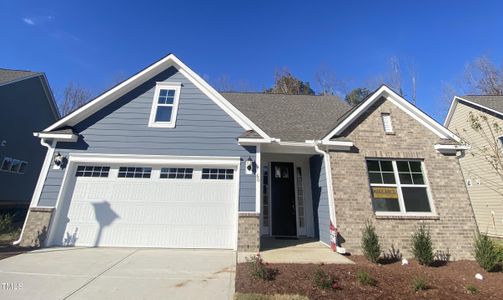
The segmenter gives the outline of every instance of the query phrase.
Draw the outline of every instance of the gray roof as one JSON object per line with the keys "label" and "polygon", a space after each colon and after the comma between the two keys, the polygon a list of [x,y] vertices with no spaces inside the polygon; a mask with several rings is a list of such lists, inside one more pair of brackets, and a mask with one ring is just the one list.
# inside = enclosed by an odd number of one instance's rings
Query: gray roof
{"label": "gray roof", "polygon": [[227,100],[270,136],[274,138],[278,138],[284,141],[290,141],[303,142],[307,140],[320,139],[330,132],[338,122],[339,118],[352,108],[346,103],[341,101],[339,97],[333,96],[286,95],[282,94],[248,93],[221,93]]}
{"label": "gray roof", "polygon": [[42,73],[28,71],[18,70],[13,70],[0,68],[0,85],[2,85],[10,82],[15,81],[22,79],[26,77],[29,77],[40,74]]}
{"label": "gray roof", "polygon": [[502,113],[503,113],[503,96],[485,96],[469,95],[465,95],[467,96],[462,96],[461,98],[478,104]]}

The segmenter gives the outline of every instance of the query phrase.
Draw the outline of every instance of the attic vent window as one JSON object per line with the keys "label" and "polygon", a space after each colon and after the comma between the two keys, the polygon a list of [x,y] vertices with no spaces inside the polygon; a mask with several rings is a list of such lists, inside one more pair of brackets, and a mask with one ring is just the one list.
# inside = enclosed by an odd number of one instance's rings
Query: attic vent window
{"label": "attic vent window", "polygon": [[181,83],[172,83],[158,82],[155,89],[153,102],[149,122],[149,127],[156,127],[173,128],[175,127],[178,105],[180,93]]}
{"label": "attic vent window", "polygon": [[385,133],[389,134],[393,134],[394,133],[392,124],[391,115],[388,113],[384,113],[383,112],[382,117],[384,128]]}

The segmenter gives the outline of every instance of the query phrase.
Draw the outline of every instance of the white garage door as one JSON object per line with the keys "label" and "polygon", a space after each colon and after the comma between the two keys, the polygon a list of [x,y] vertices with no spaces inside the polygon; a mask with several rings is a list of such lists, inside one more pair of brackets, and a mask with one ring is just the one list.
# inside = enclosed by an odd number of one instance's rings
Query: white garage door
{"label": "white garage door", "polygon": [[236,170],[229,167],[165,166],[113,166],[102,164],[98,165],[81,165],[74,169],[73,174],[74,181],[69,184],[74,186],[68,204],[60,209],[60,213],[67,216],[59,219],[55,244],[84,246],[153,247],[184,248],[212,248],[231,249],[235,248],[237,229],[237,177]]}

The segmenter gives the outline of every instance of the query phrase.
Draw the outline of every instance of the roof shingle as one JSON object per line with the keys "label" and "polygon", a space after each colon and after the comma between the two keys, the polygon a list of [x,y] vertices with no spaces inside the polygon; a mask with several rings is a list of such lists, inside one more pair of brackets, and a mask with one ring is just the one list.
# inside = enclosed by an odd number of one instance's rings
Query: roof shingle
{"label": "roof shingle", "polygon": [[502,113],[503,113],[503,96],[491,96],[483,95],[485,96],[473,95],[465,95],[467,96],[462,96],[461,98],[478,104]]}
{"label": "roof shingle", "polygon": [[282,94],[250,93],[222,93],[223,97],[225,98],[253,122],[273,138],[278,138],[284,141],[304,142],[306,140],[319,139],[329,132],[337,123],[338,119],[352,108],[346,103],[341,101],[339,97],[333,96],[288,95]]}
{"label": "roof shingle", "polygon": [[21,79],[25,77],[26,77],[32,76],[40,73],[28,71],[16,70],[4,69],[0,68],[0,85],[2,85],[10,82],[13,81]]}

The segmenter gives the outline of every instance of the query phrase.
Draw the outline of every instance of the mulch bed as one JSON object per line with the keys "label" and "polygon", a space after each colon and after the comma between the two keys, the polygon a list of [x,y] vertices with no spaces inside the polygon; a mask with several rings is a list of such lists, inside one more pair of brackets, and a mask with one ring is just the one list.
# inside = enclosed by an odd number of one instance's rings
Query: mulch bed
{"label": "mulch bed", "polygon": [[[435,267],[424,267],[411,260],[408,266],[403,266],[398,262],[382,265],[375,265],[370,263],[361,256],[351,256],[350,259],[354,261],[356,265],[323,265],[322,269],[335,276],[338,290],[323,290],[315,287],[313,281],[313,274],[318,266],[313,264],[271,264],[267,267],[276,268],[279,273],[273,281],[264,281],[251,278],[246,264],[238,264],[236,272],[236,292],[243,293],[282,294],[297,294],[304,295],[312,299],[503,299],[503,272],[495,273],[487,273],[473,261],[462,261],[450,262],[446,265]],[[359,270],[364,270],[377,280],[377,287],[364,286],[357,281],[355,273]],[[412,288],[412,280],[419,277],[425,279],[428,284],[428,289],[424,291],[414,292]],[[466,288],[467,284],[472,284],[478,288],[478,293],[474,295],[468,294]],[[475,279],[476,272],[485,276],[482,281]]]}

